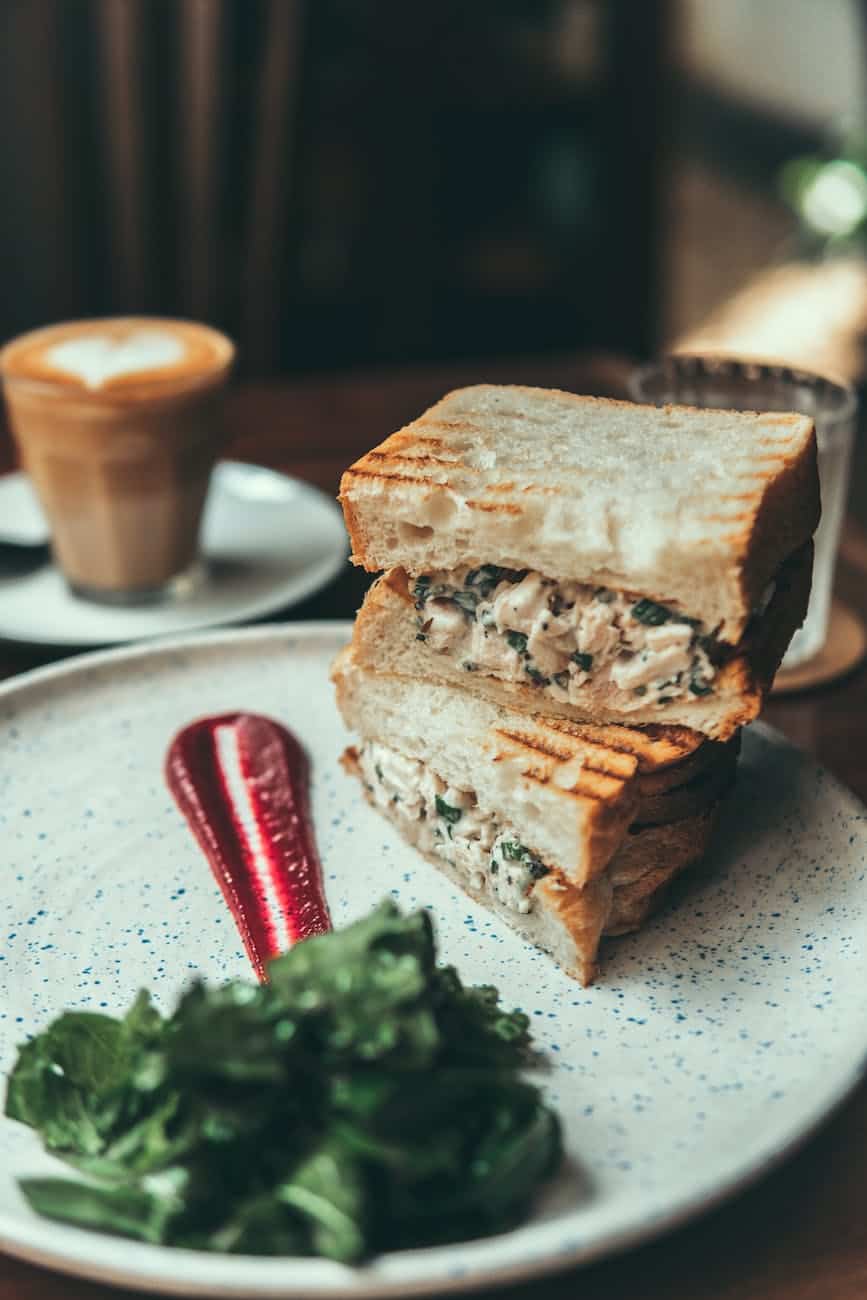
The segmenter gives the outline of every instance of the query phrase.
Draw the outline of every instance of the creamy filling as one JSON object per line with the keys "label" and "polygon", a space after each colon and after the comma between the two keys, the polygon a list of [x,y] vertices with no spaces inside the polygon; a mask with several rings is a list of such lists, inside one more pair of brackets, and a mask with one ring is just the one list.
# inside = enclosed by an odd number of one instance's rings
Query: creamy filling
{"label": "creamy filling", "polygon": [[702,624],[656,602],[606,588],[553,580],[533,571],[517,571],[488,565],[436,573],[417,577],[413,589],[419,638],[433,650],[457,657],[466,671],[478,671],[511,681],[532,683],[562,702],[579,702],[588,683],[612,706],[623,712],[711,694],[722,647]]}
{"label": "creamy filling", "polygon": [[490,893],[502,904],[520,914],[528,914],[533,907],[532,887],[548,870],[493,813],[480,807],[473,792],[450,785],[423,763],[378,742],[366,742],[357,753],[364,784],[376,804],[400,819],[414,824],[414,840],[422,850],[435,853],[466,876],[468,887],[475,893]]}

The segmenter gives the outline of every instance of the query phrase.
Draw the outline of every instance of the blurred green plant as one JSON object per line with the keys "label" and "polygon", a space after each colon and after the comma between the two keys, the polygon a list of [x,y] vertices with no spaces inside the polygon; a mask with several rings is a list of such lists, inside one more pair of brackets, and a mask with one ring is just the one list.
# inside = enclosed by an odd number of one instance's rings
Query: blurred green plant
{"label": "blurred green plant", "polygon": [[850,133],[838,144],[834,156],[808,155],[792,159],[781,168],[779,175],[779,190],[784,200],[799,218],[802,235],[814,251],[828,254],[842,252],[867,253],[867,133]]}

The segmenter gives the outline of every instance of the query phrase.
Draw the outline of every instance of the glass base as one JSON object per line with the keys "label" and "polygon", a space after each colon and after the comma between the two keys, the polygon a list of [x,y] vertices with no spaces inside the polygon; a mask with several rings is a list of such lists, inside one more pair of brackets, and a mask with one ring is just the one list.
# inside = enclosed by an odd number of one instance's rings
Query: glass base
{"label": "glass base", "polygon": [[198,558],[191,566],[157,587],[141,588],[109,588],[95,587],[67,580],[71,592],[80,599],[93,603],[116,607],[147,606],[186,599],[203,584],[206,573],[206,565]]}

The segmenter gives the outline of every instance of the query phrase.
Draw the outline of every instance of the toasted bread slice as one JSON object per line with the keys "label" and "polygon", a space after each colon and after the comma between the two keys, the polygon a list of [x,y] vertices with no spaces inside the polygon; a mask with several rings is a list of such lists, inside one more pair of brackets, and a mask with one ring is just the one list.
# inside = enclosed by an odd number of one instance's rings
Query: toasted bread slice
{"label": "toasted bread slice", "polygon": [[586,986],[596,977],[599,943],[604,934],[621,934],[638,927],[662,900],[671,880],[701,858],[706,850],[717,818],[718,804],[712,803],[704,811],[670,825],[641,828],[630,834],[611,861],[608,870],[581,888],[557,870],[538,880],[531,890],[532,907],[523,914],[504,904],[492,890],[438,854],[419,844],[423,823],[402,816],[400,805],[380,806],[364,783],[355,749],[349,749],[344,756],[344,767],[362,780],[366,799],[392,822],[406,840],[451,881],[538,948],[548,953],[565,972]]}
{"label": "toasted bread slice", "polygon": [[[700,813],[723,797],[735,782],[740,739],[738,734],[726,746],[707,741],[712,756],[700,772],[688,779],[651,792],[645,790],[643,780],[639,777],[641,797],[633,827],[671,824]],[[670,769],[669,780],[676,779],[678,769]]]}
{"label": "toasted bread slice", "polygon": [[[404,570],[392,570],[370,588],[356,622],[354,648],[359,662],[385,672],[472,687],[472,691],[511,708],[579,722],[602,724],[628,724],[629,732],[642,725],[663,723],[698,732],[724,742],[758,715],[792,635],[803,620],[808,605],[812,568],[812,542],[790,557],[777,574],[774,593],[763,615],[756,619],[738,649],[731,651],[715,675],[710,693],[698,696],[688,693],[667,703],[631,701],[628,715],[606,693],[606,681],[593,673],[567,703],[557,698],[548,685],[506,680],[479,663],[470,674],[451,653],[434,651],[425,640],[419,639],[413,599]],[[605,743],[617,743],[610,734]]]}
{"label": "toasted bread slice", "polygon": [[726,642],[736,645],[781,563],[811,537],[820,516],[814,425],[805,415],[650,407],[527,387],[481,385],[453,392],[352,465],[343,476],[340,493],[355,562],[372,571],[401,566],[413,575],[487,564],[536,571],[551,578],[635,593],[696,619]]}
{"label": "toasted bread slice", "polygon": [[602,872],[623,839],[639,808],[638,761],[634,753],[585,738],[580,729],[559,718],[553,725],[449,686],[375,673],[360,664],[349,646],[338,657],[332,671],[339,709],[348,727],[367,739],[377,741],[447,777],[451,787],[474,792],[480,807],[503,813],[522,844],[577,885],[583,885]]}

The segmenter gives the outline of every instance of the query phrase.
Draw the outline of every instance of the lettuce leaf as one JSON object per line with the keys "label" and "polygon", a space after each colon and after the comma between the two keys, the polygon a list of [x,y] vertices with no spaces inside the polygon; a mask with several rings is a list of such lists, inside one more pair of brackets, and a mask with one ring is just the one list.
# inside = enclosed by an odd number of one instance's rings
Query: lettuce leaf
{"label": "lettuce leaf", "polygon": [[523,1013],[502,1009],[495,988],[465,988],[454,968],[438,967],[431,921],[424,911],[403,916],[390,901],[341,931],[306,940],[272,963],[264,986],[238,980],[215,988],[197,982],[182,995],[172,1015],[162,1018],[143,991],[123,1019],[69,1011],[21,1048],[7,1082],[5,1114],[37,1130],[46,1148],[76,1169],[80,1177],[23,1179],[20,1187],[34,1211],[54,1219],[146,1241],[207,1250],[270,1254],[314,1254],[349,1263],[387,1249],[455,1240],[506,1229],[525,1214],[539,1185],[555,1171],[561,1159],[560,1124],[524,1071],[540,1066]]}

